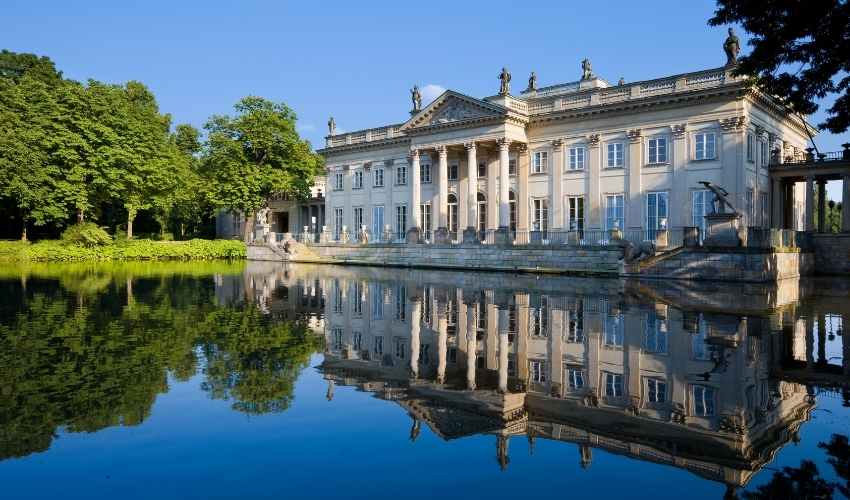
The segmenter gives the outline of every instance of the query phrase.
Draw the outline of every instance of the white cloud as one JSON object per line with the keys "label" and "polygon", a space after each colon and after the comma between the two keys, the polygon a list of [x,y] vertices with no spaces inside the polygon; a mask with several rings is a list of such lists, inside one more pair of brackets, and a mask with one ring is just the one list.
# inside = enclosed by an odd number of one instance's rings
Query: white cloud
{"label": "white cloud", "polygon": [[316,129],[315,125],[311,123],[300,123],[302,124],[298,124],[296,128],[298,132],[302,134],[315,131]]}
{"label": "white cloud", "polygon": [[428,105],[436,98],[444,92],[446,91],[446,88],[436,84],[430,83],[422,87],[420,91],[422,96],[423,107]]}

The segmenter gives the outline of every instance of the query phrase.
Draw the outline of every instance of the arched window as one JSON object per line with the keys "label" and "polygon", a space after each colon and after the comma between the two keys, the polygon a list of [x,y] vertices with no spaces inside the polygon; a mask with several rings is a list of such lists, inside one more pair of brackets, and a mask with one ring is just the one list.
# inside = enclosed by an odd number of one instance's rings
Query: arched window
{"label": "arched window", "polygon": [[454,239],[457,232],[458,222],[458,201],[457,196],[453,193],[449,193],[447,199],[448,230]]}
{"label": "arched window", "polygon": [[511,190],[509,193],[509,228],[512,233],[515,233],[517,229],[517,204],[515,192]]}
{"label": "arched window", "polygon": [[487,207],[486,196],[482,193],[478,191],[477,198],[478,230],[482,236],[481,235],[482,239],[486,230],[487,222]]}

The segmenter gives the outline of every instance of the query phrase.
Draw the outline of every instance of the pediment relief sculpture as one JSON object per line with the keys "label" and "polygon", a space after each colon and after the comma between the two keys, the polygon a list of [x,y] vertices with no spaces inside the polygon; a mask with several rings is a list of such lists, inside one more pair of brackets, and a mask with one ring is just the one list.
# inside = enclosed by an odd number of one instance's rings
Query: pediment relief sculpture
{"label": "pediment relief sculpture", "polygon": [[431,125],[443,124],[486,116],[492,116],[492,113],[487,113],[482,110],[477,108],[470,104],[459,100],[451,100],[446,104],[435,112],[429,123]]}

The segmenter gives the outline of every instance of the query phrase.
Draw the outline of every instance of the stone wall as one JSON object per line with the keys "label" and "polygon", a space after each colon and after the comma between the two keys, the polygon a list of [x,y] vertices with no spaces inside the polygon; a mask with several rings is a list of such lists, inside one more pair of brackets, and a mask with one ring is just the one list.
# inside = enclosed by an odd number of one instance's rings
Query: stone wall
{"label": "stone wall", "polygon": [[791,278],[798,278],[812,273],[814,265],[814,253],[795,250],[779,251],[767,249],[751,248],[728,249],[723,251],[716,249],[695,248],[684,250],[651,263],[640,264],[627,270],[642,277],[648,277],[705,280],[719,280],[757,282],[768,282]]}
{"label": "stone wall", "polygon": [[815,249],[815,273],[829,275],[839,274],[846,275],[850,275],[850,233],[842,233],[838,234],[813,234],[813,242]]}

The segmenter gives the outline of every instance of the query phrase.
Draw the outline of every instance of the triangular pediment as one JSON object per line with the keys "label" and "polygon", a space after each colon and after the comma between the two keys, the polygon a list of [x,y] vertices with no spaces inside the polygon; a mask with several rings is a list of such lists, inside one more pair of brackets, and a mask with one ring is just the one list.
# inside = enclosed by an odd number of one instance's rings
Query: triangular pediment
{"label": "triangular pediment", "polygon": [[489,118],[503,117],[507,115],[507,109],[499,105],[468,96],[450,90],[443,93],[430,104],[414,115],[402,126],[400,130],[408,130],[417,128],[435,126],[472,121]]}

